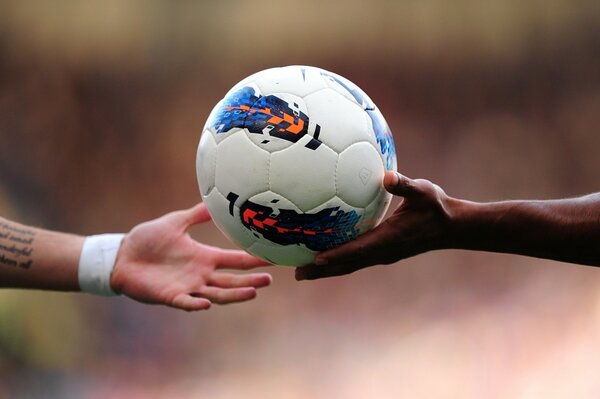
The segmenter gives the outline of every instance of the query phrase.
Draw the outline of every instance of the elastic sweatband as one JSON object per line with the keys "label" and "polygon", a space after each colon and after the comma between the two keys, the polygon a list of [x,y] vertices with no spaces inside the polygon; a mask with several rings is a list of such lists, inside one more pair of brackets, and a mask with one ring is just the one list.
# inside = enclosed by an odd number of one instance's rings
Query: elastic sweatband
{"label": "elastic sweatband", "polygon": [[86,237],[83,245],[79,263],[78,276],[80,291],[96,295],[109,296],[120,295],[112,290],[110,283],[111,274],[115,264],[116,256],[124,236],[124,234],[100,234]]}

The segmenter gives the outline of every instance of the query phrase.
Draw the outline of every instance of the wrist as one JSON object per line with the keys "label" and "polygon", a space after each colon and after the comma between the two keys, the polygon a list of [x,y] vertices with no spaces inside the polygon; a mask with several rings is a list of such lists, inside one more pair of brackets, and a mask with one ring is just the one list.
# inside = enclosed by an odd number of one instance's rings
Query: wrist
{"label": "wrist", "polygon": [[475,202],[453,198],[449,197],[446,202],[445,210],[447,215],[448,227],[446,249],[464,249],[473,233],[477,229],[473,228],[478,210],[481,205]]}
{"label": "wrist", "polygon": [[78,277],[80,291],[98,295],[109,296],[119,295],[113,289],[111,285],[111,276],[116,260],[117,253],[119,249],[124,236],[123,234],[101,234],[86,237],[82,249],[79,262]]}
{"label": "wrist", "polygon": [[457,200],[454,209],[452,226],[453,236],[452,248],[457,249],[475,250],[499,252],[514,252],[522,240],[529,238],[521,234],[526,220],[515,224],[514,215],[518,213],[517,209],[521,203],[517,201],[509,201],[481,203],[463,200]]}
{"label": "wrist", "polygon": [[129,234],[125,234],[122,239],[120,247],[115,260],[113,270],[110,276],[110,285],[113,291],[120,295],[124,293],[124,287],[126,280],[128,272],[123,270],[123,264],[127,262],[127,257],[125,253],[127,248],[127,243]]}

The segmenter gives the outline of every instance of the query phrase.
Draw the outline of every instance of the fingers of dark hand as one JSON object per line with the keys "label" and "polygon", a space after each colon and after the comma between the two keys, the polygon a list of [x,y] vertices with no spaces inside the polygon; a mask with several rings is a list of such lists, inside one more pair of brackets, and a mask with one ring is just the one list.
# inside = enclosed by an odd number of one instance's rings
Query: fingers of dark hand
{"label": "fingers of dark hand", "polygon": [[366,266],[374,264],[373,260],[380,257],[386,250],[386,246],[389,240],[390,235],[389,228],[389,223],[385,222],[372,230],[341,246],[329,250],[317,255],[315,262],[318,265],[335,264],[353,262],[360,262]]}
{"label": "fingers of dark hand", "polygon": [[366,266],[351,264],[315,265],[314,264],[296,268],[295,273],[295,278],[297,281],[308,280],[312,280],[329,277],[338,276],[349,274]]}
{"label": "fingers of dark hand", "polygon": [[411,195],[415,190],[414,184],[413,180],[397,172],[391,171],[387,171],[384,177],[384,185],[387,190],[392,194],[406,197]]}

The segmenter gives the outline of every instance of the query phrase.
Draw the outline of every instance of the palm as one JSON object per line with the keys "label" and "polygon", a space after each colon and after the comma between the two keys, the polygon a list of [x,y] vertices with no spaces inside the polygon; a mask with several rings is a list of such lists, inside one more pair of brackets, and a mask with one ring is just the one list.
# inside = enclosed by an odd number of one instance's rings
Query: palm
{"label": "palm", "polygon": [[223,304],[248,300],[256,297],[256,288],[268,285],[272,279],[265,273],[258,273],[242,275],[218,271],[222,269],[236,269],[243,270],[268,264],[241,251],[225,250],[199,243],[192,239],[187,232],[190,225],[208,221],[210,218],[204,205],[199,205],[189,210],[174,212],[157,219],[136,226],[124,239],[112,277],[112,284],[115,289],[136,300],[147,303],[162,303],[187,310],[209,309],[211,302]]}
{"label": "palm", "polygon": [[444,203],[448,198],[441,188],[426,180],[413,180],[388,172],[385,179],[385,185],[390,193],[404,197],[403,201],[391,216],[380,225],[351,242],[323,253],[317,257],[316,264],[296,269],[296,279],[313,279],[347,274],[366,267],[381,264],[388,264],[435,248],[441,245],[439,238],[443,235],[443,231],[446,227],[446,217]]}

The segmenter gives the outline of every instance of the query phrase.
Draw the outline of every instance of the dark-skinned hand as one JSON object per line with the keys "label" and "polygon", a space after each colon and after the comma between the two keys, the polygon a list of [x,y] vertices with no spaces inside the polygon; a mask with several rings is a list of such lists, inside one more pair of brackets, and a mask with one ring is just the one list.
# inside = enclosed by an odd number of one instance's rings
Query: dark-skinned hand
{"label": "dark-skinned hand", "polygon": [[389,264],[427,251],[444,247],[443,239],[447,234],[449,227],[448,205],[453,199],[447,196],[441,188],[427,180],[421,179],[413,180],[396,172],[387,172],[384,178],[384,186],[392,194],[403,197],[403,201],[389,218],[372,230],[345,244],[319,254],[316,258],[314,264],[297,268],[295,275],[297,280],[310,280],[348,274],[360,269],[379,264]]}

